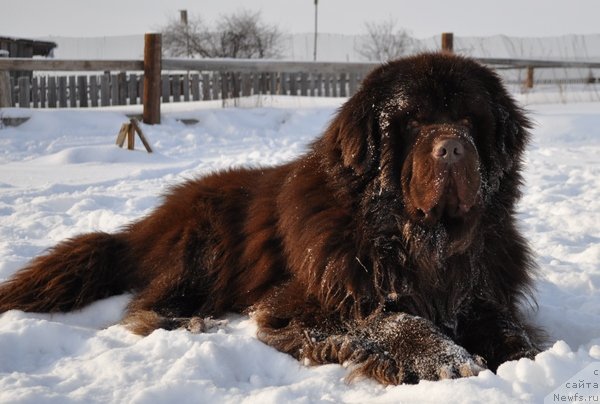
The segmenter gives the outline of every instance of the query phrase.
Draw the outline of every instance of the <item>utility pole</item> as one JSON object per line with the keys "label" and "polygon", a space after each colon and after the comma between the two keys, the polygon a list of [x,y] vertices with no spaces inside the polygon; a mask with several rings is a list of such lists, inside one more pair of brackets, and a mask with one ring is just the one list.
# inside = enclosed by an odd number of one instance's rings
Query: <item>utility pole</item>
{"label": "utility pole", "polygon": [[180,21],[183,26],[184,24],[186,43],[186,49],[188,58],[192,57],[191,56],[190,47],[189,28],[188,23],[188,17],[187,10],[179,10],[180,12]]}
{"label": "utility pole", "polygon": [[315,8],[315,22],[314,41],[314,61],[318,60],[317,59],[317,45],[318,25],[318,0],[314,0]]}

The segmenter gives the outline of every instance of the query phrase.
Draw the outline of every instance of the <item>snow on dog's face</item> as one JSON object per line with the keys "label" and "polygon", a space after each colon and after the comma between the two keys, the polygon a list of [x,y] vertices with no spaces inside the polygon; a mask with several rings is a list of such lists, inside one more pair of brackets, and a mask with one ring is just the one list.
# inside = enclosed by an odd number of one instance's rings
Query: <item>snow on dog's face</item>
{"label": "snow on dog's face", "polygon": [[425,54],[388,63],[373,71],[364,81],[361,90],[343,106],[336,121],[339,150],[344,165],[352,169],[356,175],[373,179],[379,188],[371,191],[395,193],[404,219],[403,225],[411,225],[410,234],[415,234],[415,226],[426,232],[440,234],[453,246],[448,253],[461,252],[470,245],[483,215],[494,209],[510,208],[518,196],[520,161],[527,139],[528,121],[504,89],[498,76],[489,69],[471,60],[451,55]]}

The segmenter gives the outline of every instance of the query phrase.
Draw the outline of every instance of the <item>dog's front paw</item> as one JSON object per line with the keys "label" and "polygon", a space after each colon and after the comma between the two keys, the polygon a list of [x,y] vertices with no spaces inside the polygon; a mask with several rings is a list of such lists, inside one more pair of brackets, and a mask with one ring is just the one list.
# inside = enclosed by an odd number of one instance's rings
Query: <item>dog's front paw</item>
{"label": "dog's front paw", "polygon": [[373,379],[385,385],[415,384],[422,380],[431,380],[429,381],[475,376],[487,368],[485,362],[481,357],[470,355],[463,347],[453,344],[444,346],[437,352],[431,352],[419,357],[394,358],[388,352],[366,355],[356,355],[359,357],[345,364],[352,370],[346,380],[351,381],[360,378],[368,378]]}
{"label": "dog's front paw", "polygon": [[356,367],[359,373],[387,384],[412,383],[417,383],[421,380],[436,380],[475,376],[487,367],[485,361],[482,357],[472,355],[464,348],[442,333],[429,321],[420,317],[400,313],[398,314],[384,314],[368,319],[361,333],[367,342],[372,337],[375,343],[383,352],[372,355]]}
{"label": "dog's front paw", "polygon": [[463,377],[477,376],[482,371],[486,369],[486,364],[484,359],[479,356],[468,353],[465,349],[449,340],[441,341],[440,347],[436,347],[435,352],[431,352],[427,355],[415,359],[411,366],[418,380],[434,380],[451,379]]}
{"label": "dog's front paw", "polygon": [[365,377],[373,379],[383,384],[417,383],[421,380],[438,380],[474,376],[486,368],[485,362],[481,357],[472,355],[464,348],[458,345],[426,319],[402,313],[389,314],[377,313],[367,319],[352,331],[351,355],[344,357],[348,360],[351,371],[349,378]]}

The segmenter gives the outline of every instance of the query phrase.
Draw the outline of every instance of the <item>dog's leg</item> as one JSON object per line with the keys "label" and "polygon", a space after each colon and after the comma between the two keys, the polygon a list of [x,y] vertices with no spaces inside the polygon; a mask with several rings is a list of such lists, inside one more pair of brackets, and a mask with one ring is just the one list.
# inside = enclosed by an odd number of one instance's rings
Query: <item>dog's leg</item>
{"label": "dog's leg", "polygon": [[201,306],[206,299],[202,288],[185,276],[174,276],[172,271],[166,271],[163,275],[154,280],[135,296],[127,308],[127,312],[122,322],[131,332],[141,335],[147,335],[159,328],[170,330],[180,328],[185,328],[192,332],[202,332],[211,327],[200,313]]}
{"label": "dog's leg", "polygon": [[518,319],[507,310],[488,304],[480,302],[474,305],[476,308],[466,316],[466,318],[459,322],[459,339],[464,346],[471,351],[485,358],[490,369],[495,371],[500,364],[506,361],[518,359],[525,357],[532,359],[540,352],[540,346],[544,336],[540,331]]}
{"label": "dog's leg", "polygon": [[428,320],[402,313],[391,313],[377,312],[363,320],[356,320],[343,323],[337,323],[309,307],[297,317],[285,318],[277,305],[270,303],[258,305],[253,315],[259,325],[258,338],[267,344],[308,364],[338,363],[348,366],[351,370],[348,378],[367,377],[374,379],[383,384],[416,383],[420,380],[434,380],[475,375],[486,367],[482,359],[472,355],[441,332]]}

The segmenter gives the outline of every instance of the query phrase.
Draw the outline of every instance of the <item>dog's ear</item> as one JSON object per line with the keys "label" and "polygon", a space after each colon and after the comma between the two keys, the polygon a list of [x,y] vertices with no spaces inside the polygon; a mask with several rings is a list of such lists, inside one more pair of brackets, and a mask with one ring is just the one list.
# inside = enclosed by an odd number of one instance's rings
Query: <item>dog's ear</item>
{"label": "dog's ear", "polygon": [[496,132],[495,141],[495,150],[502,161],[499,163],[506,169],[511,167],[512,162],[520,160],[529,140],[529,130],[532,126],[524,111],[520,108],[502,84],[502,79],[494,72],[487,71],[481,78],[485,84],[487,92],[490,96],[490,109],[495,119],[495,128]]}
{"label": "dog's ear", "polygon": [[[489,163],[487,178],[487,189],[489,195],[495,194],[500,195],[505,204],[514,204],[519,195],[518,191],[519,185],[522,181],[521,173],[523,156],[530,137],[529,130],[532,126],[525,113],[516,103],[503,86],[500,78],[494,73],[488,72],[488,78],[486,87],[489,98],[489,105],[494,121],[494,134],[488,138],[493,139],[489,146]],[[496,193],[502,188],[502,192]]]}
{"label": "dog's ear", "polygon": [[377,150],[378,146],[377,133],[377,129],[374,120],[374,114],[373,110],[365,106],[363,102],[355,95],[346,102],[340,109],[328,129],[325,136],[327,145],[330,149],[329,151],[335,158],[340,159],[344,167],[351,168],[356,175],[363,175],[376,165],[378,159]]}
{"label": "dog's ear", "polygon": [[532,125],[521,108],[517,106],[510,95],[500,93],[497,97],[495,101],[496,108],[495,109],[497,134],[496,139],[498,149],[510,159],[520,158],[529,140],[529,130]]}

